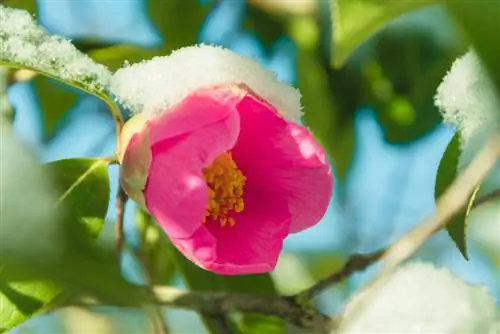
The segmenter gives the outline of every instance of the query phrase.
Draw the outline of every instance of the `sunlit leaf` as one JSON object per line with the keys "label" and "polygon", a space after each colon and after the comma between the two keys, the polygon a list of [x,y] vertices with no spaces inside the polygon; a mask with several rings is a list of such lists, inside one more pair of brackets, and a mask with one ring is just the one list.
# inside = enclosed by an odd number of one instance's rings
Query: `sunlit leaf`
{"label": "sunlit leaf", "polygon": [[26,10],[27,11],[32,14],[36,14],[37,12],[37,1],[35,0],[6,0],[1,3],[9,7]]}
{"label": "sunlit leaf", "polygon": [[500,41],[498,37],[499,30],[500,10],[500,3],[497,1],[480,1],[460,0],[446,1],[447,7],[457,20],[470,38],[476,51],[482,59],[496,86],[498,94],[500,94],[500,64],[497,57],[500,53]]}
{"label": "sunlit leaf", "polygon": [[342,66],[351,54],[366,40],[389,21],[399,16],[422,7],[442,2],[438,0],[395,1],[381,0],[331,0],[333,8],[332,14],[333,32],[333,62],[334,66],[338,67]]}
{"label": "sunlit leaf", "polygon": [[111,71],[115,71],[124,66],[127,62],[132,63],[136,63],[144,60],[148,60],[156,56],[166,55],[167,51],[163,49],[148,49],[133,45],[117,45],[96,49],[88,53],[89,56],[97,62],[107,66]]}

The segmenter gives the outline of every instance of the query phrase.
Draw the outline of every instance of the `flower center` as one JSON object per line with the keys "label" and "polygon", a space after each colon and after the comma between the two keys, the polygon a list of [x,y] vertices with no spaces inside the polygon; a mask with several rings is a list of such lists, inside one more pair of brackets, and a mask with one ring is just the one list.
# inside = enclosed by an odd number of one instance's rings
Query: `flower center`
{"label": "flower center", "polygon": [[230,152],[226,152],[215,159],[213,163],[202,171],[208,185],[209,199],[206,213],[202,223],[206,222],[208,216],[214,221],[218,220],[223,227],[227,225],[234,226],[236,222],[232,216],[232,212],[237,213],[244,211],[243,188],[247,179],[238,168]]}

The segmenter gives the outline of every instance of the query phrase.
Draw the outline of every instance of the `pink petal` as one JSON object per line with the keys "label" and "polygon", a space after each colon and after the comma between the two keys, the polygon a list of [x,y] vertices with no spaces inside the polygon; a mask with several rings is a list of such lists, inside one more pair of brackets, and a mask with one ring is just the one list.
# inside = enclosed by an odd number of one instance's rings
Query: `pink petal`
{"label": "pink petal", "polygon": [[195,131],[205,126],[216,122],[226,117],[233,111],[244,96],[242,90],[236,86],[227,86],[215,87],[197,90],[170,109],[149,122],[153,124],[150,132],[152,145],[162,140]]}
{"label": "pink petal", "polygon": [[219,222],[208,220],[206,224],[207,228],[217,241],[213,262],[204,264],[208,270],[225,275],[250,274],[270,272],[274,269],[282,248],[283,239],[288,235],[290,216],[286,203],[281,199],[247,192],[244,197],[245,205],[245,211],[235,215],[236,225],[232,227],[227,226],[222,227]]}
{"label": "pink petal", "polygon": [[[208,165],[218,156],[234,146],[239,132],[239,118],[238,113],[229,111],[226,117],[216,122],[197,129],[193,132],[162,140],[152,146],[152,160],[147,184],[144,192],[148,210],[158,221],[169,237],[183,239],[192,237],[193,233],[200,228],[202,219],[205,213],[208,201],[208,190],[201,170]],[[167,124],[162,122],[149,124],[151,133],[162,133],[161,127]],[[207,114],[211,112],[219,113],[219,110],[205,109]],[[217,106],[217,108],[233,108],[230,106]]]}
{"label": "pink petal", "polygon": [[253,96],[247,95],[237,107],[241,117],[241,129],[237,144],[233,150],[233,156],[239,167],[247,178],[245,192],[252,193],[266,193],[270,196],[286,199],[292,218],[289,233],[298,232],[314,225],[323,217],[328,207],[333,187],[333,180],[329,164],[326,160],[323,150],[306,128],[294,123],[286,121],[276,113],[273,107]]}

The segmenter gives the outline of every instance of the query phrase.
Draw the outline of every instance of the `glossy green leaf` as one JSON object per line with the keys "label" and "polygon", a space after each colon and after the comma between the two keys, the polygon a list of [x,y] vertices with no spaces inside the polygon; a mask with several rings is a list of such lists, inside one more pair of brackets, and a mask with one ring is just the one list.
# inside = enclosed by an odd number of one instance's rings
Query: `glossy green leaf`
{"label": "glossy green leaf", "polygon": [[36,76],[32,81],[33,87],[41,109],[45,132],[45,135],[49,138],[53,136],[57,127],[65,113],[77,103],[78,96],[74,90],[69,87],[49,78],[41,76]]}
{"label": "glossy green leaf", "polygon": [[[459,134],[456,134],[449,143],[445,152],[440,162],[436,177],[435,190],[435,199],[437,200],[453,182],[457,175],[457,168],[461,152],[460,147],[460,139]],[[450,220],[446,226],[448,233],[465,259],[469,259],[467,243],[467,217],[470,211],[471,206],[475,199],[477,192],[476,190],[471,197],[468,207],[462,210]]]}
{"label": "glossy green leaf", "polygon": [[417,9],[441,2],[437,0],[398,1],[378,0],[332,0],[333,12],[332,10],[333,34],[333,64],[337,67],[341,67],[356,49],[371,36],[388,22],[396,17]]}
{"label": "glossy green leaf", "polygon": [[[104,217],[106,213],[109,200],[109,183],[107,167],[108,161],[100,159],[69,159],[49,163],[47,166],[54,178],[59,195],[56,206],[62,209],[64,226],[82,238],[87,243],[89,238],[96,239],[104,224]],[[5,331],[26,320],[61,293],[61,286],[49,281],[17,282],[0,281],[0,303],[2,307],[0,314],[0,322]],[[39,261],[37,258],[31,261]]]}
{"label": "glossy green leaf", "polygon": [[500,64],[497,57],[500,53],[500,41],[498,37],[500,30],[500,2],[496,1],[480,1],[460,0],[446,1],[447,7],[457,20],[468,36],[473,44],[475,49],[485,64],[497,89],[498,94],[500,95]]}
{"label": "glossy green leaf", "polygon": [[190,45],[196,42],[206,15],[208,12],[208,7],[202,6],[198,0],[171,0],[167,1],[159,0],[147,0],[148,12],[153,23],[161,33],[164,38],[166,53],[184,46]]}
{"label": "glossy green leaf", "polygon": [[[10,47],[0,49],[0,66],[17,69],[26,69],[56,80],[102,99],[109,106],[115,120],[120,122],[122,118],[121,112],[115,101],[109,96],[108,91],[111,74],[102,64],[95,63],[86,55],[74,47],[70,41],[61,37],[52,35],[27,15],[22,16],[26,11],[2,6],[0,8],[3,17],[6,21],[5,27],[19,19],[20,14],[23,18],[23,30],[15,31],[7,28],[0,31],[0,43],[4,43]],[[26,50],[31,53],[31,57],[19,56],[25,54],[19,50]]]}

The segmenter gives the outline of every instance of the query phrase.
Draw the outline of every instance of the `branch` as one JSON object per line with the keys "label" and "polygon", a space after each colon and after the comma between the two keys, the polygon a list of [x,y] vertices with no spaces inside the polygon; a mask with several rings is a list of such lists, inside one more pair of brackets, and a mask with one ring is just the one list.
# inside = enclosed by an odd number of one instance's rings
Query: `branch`
{"label": "branch", "polygon": [[330,327],[331,320],[326,316],[314,311],[306,310],[289,298],[264,295],[256,295],[240,294],[220,292],[185,292],[174,288],[166,287],[158,287],[154,289],[156,301],[163,306],[173,306],[181,308],[195,310],[202,313],[213,314],[222,314],[230,312],[258,313],[271,316],[275,316],[288,321],[296,326],[313,330],[317,330],[324,331]]}
{"label": "branch", "polygon": [[352,255],[340,270],[323,279],[316,283],[311,287],[295,295],[296,300],[300,302],[301,301],[311,300],[317,296],[329,287],[342,281],[354,273],[365,269],[376,261],[378,261],[384,252],[384,250],[380,250],[375,252],[366,254],[356,254]]}
{"label": "branch", "polygon": [[[235,293],[217,292],[189,292],[170,287],[163,286],[159,287],[158,286],[151,289],[147,287],[145,292],[152,295],[148,300],[149,304],[152,300],[157,306],[172,307],[196,311],[203,314],[207,314],[214,316],[232,312],[255,313],[277,317],[286,320],[299,327],[322,333],[329,331],[333,321],[325,315],[313,310],[307,310],[296,303],[291,298],[268,295],[239,294]],[[75,306],[80,306],[85,307],[102,305],[97,300],[80,300],[69,304]]]}
{"label": "branch", "polygon": [[[313,299],[330,286],[338,283],[356,272],[364,270],[369,266],[381,259],[386,259],[396,256],[403,256],[399,261],[404,260],[404,256],[408,257],[429,237],[442,228],[466,204],[474,190],[489,173],[500,156],[500,137],[496,136],[489,143],[483,151],[439,200],[435,215],[427,219],[417,226],[423,226],[418,227],[390,247],[367,254],[353,254],[342,268],[305,290],[294,296],[299,303],[309,301]],[[479,198],[473,203],[472,207],[476,207],[485,203],[493,199],[500,198],[500,189]],[[405,246],[407,241],[413,239],[417,235],[419,236],[418,243],[414,244],[412,249],[407,250],[408,254],[400,253],[399,246]],[[459,192],[459,196],[454,195],[455,192]]]}
{"label": "branch", "polygon": [[446,225],[468,202],[473,192],[489,174],[494,167],[500,157],[500,134],[496,134],[490,138],[486,144],[469,165],[457,178],[441,197],[437,201],[435,213],[421,222],[418,226],[401,238],[389,247],[383,254],[382,259],[386,262],[383,272],[387,272],[409,257],[431,236]]}

